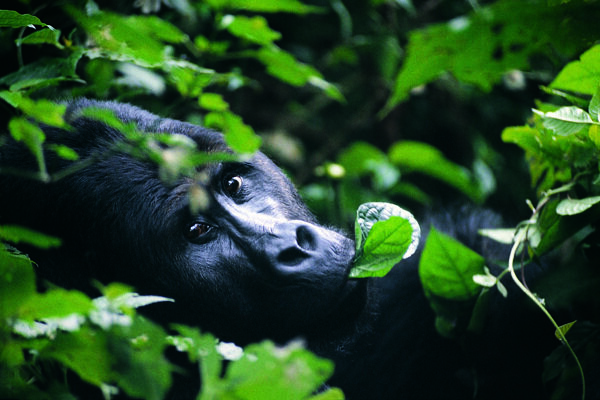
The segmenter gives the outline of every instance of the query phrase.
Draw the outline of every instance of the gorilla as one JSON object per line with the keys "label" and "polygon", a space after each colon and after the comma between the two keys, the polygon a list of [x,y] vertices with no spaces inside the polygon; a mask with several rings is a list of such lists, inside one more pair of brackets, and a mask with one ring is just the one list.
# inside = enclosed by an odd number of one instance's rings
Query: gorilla
{"label": "gorilla", "polygon": [[[442,338],[434,328],[434,315],[427,302],[418,277],[418,253],[397,266],[383,279],[348,279],[354,255],[354,240],[338,229],[320,225],[302,201],[291,182],[268,157],[259,152],[247,159],[223,159],[199,167],[194,175],[162,180],[160,167],[146,156],[121,150],[132,141],[113,125],[86,115],[86,107],[111,110],[123,124],[132,124],[151,137],[163,134],[196,144],[197,149],[213,154],[231,154],[221,134],[191,124],[160,117],[128,104],[81,99],[68,102],[65,119],[70,129],[43,126],[47,149],[58,143],[70,147],[86,162],[76,164],[46,151],[48,172],[71,171],[48,183],[22,178],[24,173],[37,171],[37,161],[23,144],[7,140],[0,148],[0,171],[18,168],[23,174],[0,174],[0,224],[19,224],[63,239],[61,247],[49,250],[25,249],[36,263],[39,277],[62,286],[91,292],[91,281],[128,283],[141,293],[170,297],[176,301],[146,307],[150,317],[167,325],[173,322],[190,324],[240,345],[267,338],[281,343],[301,336],[312,350],[335,361],[337,370],[329,385],[340,387],[349,399],[462,399],[545,398],[546,392],[541,380],[543,360],[558,343],[544,317],[514,290],[507,299],[493,300],[492,311],[481,334],[458,341]],[[489,259],[507,259],[507,250],[477,235],[477,228],[497,226],[500,220],[492,213],[459,209],[420,220],[424,229],[433,224]],[[166,148],[159,140],[154,145]]]}

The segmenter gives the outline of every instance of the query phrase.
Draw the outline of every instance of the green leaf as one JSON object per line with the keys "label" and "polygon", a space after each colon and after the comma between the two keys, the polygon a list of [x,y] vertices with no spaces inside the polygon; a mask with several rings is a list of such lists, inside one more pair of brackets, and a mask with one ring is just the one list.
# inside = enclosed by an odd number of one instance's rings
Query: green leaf
{"label": "green leaf", "polygon": [[244,0],[208,0],[206,1],[213,9],[224,9],[241,10],[257,12],[267,12],[271,13],[276,12],[286,12],[300,14],[304,14],[321,11],[321,8],[304,4],[297,0],[279,0],[275,1],[271,0],[254,0],[250,1]]}
{"label": "green leaf", "polygon": [[123,309],[124,307],[128,309],[136,309],[145,306],[161,302],[174,302],[174,300],[166,297],[151,295],[140,295],[134,292],[127,292],[115,298],[111,299],[112,305],[118,309]]}
{"label": "green leaf", "polygon": [[47,26],[47,25],[41,22],[37,17],[27,14],[21,14],[15,11],[9,10],[0,10],[0,27],[15,28],[25,27],[34,25]]}
{"label": "green leaf", "polygon": [[557,205],[556,210],[557,215],[573,215],[581,213],[592,207],[594,205],[600,202],[600,196],[594,196],[581,199],[564,199]]}
{"label": "green leaf", "polygon": [[26,243],[37,247],[46,249],[48,248],[60,246],[61,242],[59,238],[49,236],[20,226],[12,225],[0,225],[0,239],[8,241],[16,244],[21,243]]}
{"label": "green leaf", "polygon": [[213,390],[217,389],[222,374],[223,364],[222,365],[223,357],[217,352],[216,347],[218,341],[212,334],[201,334],[198,329],[182,325],[174,325],[174,328],[181,336],[172,336],[168,338],[170,344],[176,347],[178,351],[187,353],[191,362],[195,362],[200,361],[201,368],[200,369],[202,381],[206,383],[202,385],[202,398],[218,398],[211,395]]}
{"label": "green leaf", "polygon": [[221,95],[214,93],[202,93],[199,98],[199,105],[206,110],[213,111],[225,111],[229,109],[229,104],[225,101]]}
{"label": "green leaf", "polygon": [[338,388],[330,388],[329,386],[326,390],[319,393],[309,398],[309,400],[344,400],[345,398],[344,393]]}
{"label": "green leaf", "polygon": [[[45,99],[35,100],[28,98],[19,92],[1,91],[0,96],[3,99],[14,107],[18,108],[28,116],[33,118],[42,123],[53,126],[64,128],[67,128],[63,118],[63,116],[66,109],[66,104],[58,104]],[[35,141],[42,140],[42,134],[36,134]],[[18,121],[19,126],[26,126],[20,121]],[[18,139],[15,137],[16,140],[22,140]]]}
{"label": "green leaf", "polygon": [[432,295],[451,300],[466,300],[471,299],[478,294],[481,288],[473,279],[473,275],[485,275],[484,267],[485,261],[483,257],[451,237],[438,231],[433,226],[424,247],[419,266],[419,273],[425,292],[428,296]]}
{"label": "green leaf", "polygon": [[600,84],[599,84],[589,104],[588,111],[595,123],[600,121]]}
{"label": "green leaf", "polygon": [[268,45],[281,38],[281,34],[269,28],[267,21],[264,17],[259,16],[249,17],[243,16],[225,15],[221,22],[221,26],[228,30],[232,35],[242,38],[251,42],[263,45]]}
{"label": "green leaf", "polygon": [[[556,26],[564,26],[565,22],[562,13],[537,2],[526,2],[519,0],[497,1],[486,7],[481,7],[466,16],[459,17],[447,23],[433,24],[423,29],[413,31],[409,34],[405,60],[396,78],[394,90],[384,110],[389,111],[396,105],[407,98],[412,90],[436,79],[446,73],[450,73],[461,82],[472,84],[485,91],[489,91],[495,83],[500,82],[505,73],[512,70],[528,70],[531,55],[540,52],[544,52],[549,44],[556,44],[555,36]],[[558,44],[562,48],[571,47],[572,43]]]}
{"label": "green leaf", "polygon": [[110,382],[112,374],[111,356],[108,351],[106,335],[99,331],[84,326],[79,331],[66,334],[60,334],[46,347],[40,353],[40,357],[48,359],[49,358],[58,361],[76,372],[83,380],[100,387],[105,382]]}
{"label": "green leaf", "polygon": [[67,9],[79,26],[91,36],[99,47],[105,51],[113,58],[121,61],[130,60],[141,66],[148,67],[154,67],[164,65],[170,58],[163,42],[172,43],[180,43],[187,39],[186,35],[170,23],[155,16],[131,16],[127,17],[114,13],[99,11],[89,15],[74,7],[68,5]]}
{"label": "green leaf", "polygon": [[84,50],[76,47],[68,57],[50,58],[43,58],[26,65],[14,72],[0,78],[0,84],[10,85],[10,90],[14,92],[23,88],[34,87],[42,87],[64,81],[73,80],[79,80],[75,70],[78,62],[84,54]]}
{"label": "green leaf", "polygon": [[379,277],[386,275],[400,260],[411,256],[415,251],[418,245],[420,236],[420,227],[411,213],[395,205],[388,203],[366,203],[359,206],[355,223],[356,239],[356,259],[353,267],[349,274],[350,278]]}
{"label": "green leaf", "polygon": [[124,391],[132,397],[153,400],[163,399],[171,383],[171,376],[172,366],[166,359],[163,352],[167,344],[165,340],[166,334],[162,328],[146,319],[137,317],[133,319],[133,324],[120,332],[117,330],[117,337],[109,341],[110,347],[104,351],[110,351],[113,359],[113,378]]}
{"label": "green leaf", "polygon": [[506,229],[481,229],[477,232],[481,235],[492,239],[500,243],[507,244],[512,244],[515,234],[515,228],[508,228]]}
{"label": "green leaf", "polygon": [[345,170],[348,175],[353,176],[359,176],[371,175],[373,178],[373,184],[376,190],[382,191],[389,189],[399,181],[400,177],[400,173],[396,167],[390,163],[386,154],[372,145],[365,142],[358,141],[354,143],[340,154],[337,161]]}
{"label": "green leaf", "polygon": [[574,106],[567,107],[562,107],[556,111],[544,113],[538,110],[532,110],[542,118],[544,127],[551,130],[556,134],[562,136],[567,136],[579,132],[586,126],[594,123],[590,115],[586,111]]}
{"label": "green leaf", "polygon": [[550,87],[584,94],[594,95],[597,90],[600,79],[600,45],[596,45],[584,53],[580,58],[580,60],[569,63],[566,67],[562,69],[558,75],[550,85]]}
{"label": "green leaf", "polygon": [[14,117],[9,122],[9,130],[14,139],[24,143],[36,159],[40,176],[43,180],[47,180],[48,176],[46,168],[43,150],[43,144],[45,140],[45,135],[39,126],[32,123],[27,119],[22,117]]}
{"label": "green leaf", "polygon": [[93,304],[89,297],[78,291],[70,291],[60,288],[55,288],[42,294],[38,294],[22,304],[19,310],[19,318],[28,321],[42,320],[48,318],[55,318],[66,317],[72,314],[87,315],[89,311],[93,308]]}
{"label": "green leaf", "polygon": [[61,34],[60,30],[52,29],[48,28],[37,31],[23,38],[16,41],[17,45],[28,44],[50,44],[62,50],[65,47],[59,42],[60,34]]}
{"label": "green leaf", "polygon": [[7,317],[15,316],[19,307],[36,293],[35,277],[31,262],[27,257],[16,255],[9,252],[0,242],[0,318],[3,320]]}
{"label": "green leaf", "polygon": [[[557,331],[555,331],[555,336],[558,340],[562,341],[564,336],[566,336],[569,331],[577,321],[573,321],[566,324],[559,326],[560,333]],[[562,337],[560,334],[561,333],[562,333]]]}
{"label": "green leaf", "polygon": [[479,285],[487,288],[495,286],[499,281],[497,277],[491,274],[491,273],[487,267],[484,267],[484,270],[485,274],[477,274],[473,275],[473,281]]}
{"label": "green leaf", "polygon": [[321,77],[318,71],[309,65],[298,62],[291,54],[274,45],[266,47],[263,47],[256,52],[257,59],[263,63],[267,68],[268,73],[284,82],[294,86],[302,86],[308,83],[310,77],[314,76]]}
{"label": "green leaf", "polygon": [[52,150],[61,158],[71,161],[75,161],[79,159],[79,155],[76,152],[76,151],[69,147],[64,145],[56,144],[51,144],[47,146],[47,147]]}
{"label": "green leaf", "polygon": [[483,196],[482,191],[473,176],[469,171],[445,158],[441,152],[432,146],[424,143],[409,141],[402,141],[393,145],[389,151],[389,159],[395,165],[400,167],[402,171],[410,172],[413,171],[423,173],[454,187],[475,201],[481,201]]}
{"label": "green leaf", "polygon": [[304,399],[320,387],[331,375],[334,367],[333,362],[318,357],[301,346],[298,342],[293,342],[281,348],[268,341],[257,344],[253,344],[246,347],[242,358],[231,363],[225,375],[225,380],[228,385],[224,394],[221,398],[227,398],[225,394],[229,394],[233,398],[242,398],[248,400]]}
{"label": "green leaf", "polygon": [[208,127],[218,129],[224,133],[226,142],[235,152],[242,153],[252,153],[260,149],[261,141],[260,137],[256,135],[251,127],[245,124],[239,116],[228,111],[222,112],[212,112],[206,115],[204,124]]}

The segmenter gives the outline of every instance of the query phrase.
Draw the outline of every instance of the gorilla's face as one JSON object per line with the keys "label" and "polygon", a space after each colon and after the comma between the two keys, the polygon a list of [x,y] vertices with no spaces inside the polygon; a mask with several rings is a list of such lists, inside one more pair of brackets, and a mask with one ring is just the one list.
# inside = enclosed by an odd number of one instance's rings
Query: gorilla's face
{"label": "gorilla's face", "polygon": [[[246,163],[223,163],[207,167],[202,174],[209,177],[202,182],[187,180],[170,191],[183,194],[171,218],[176,222],[178,233],[171,237],[171,229],[155,232],[149,242],[177,240],[182,244],[175,250],[177,257],[171,260],[170,272],[153,283],[158,284],[156,290],[179,301],[169,308],[185,311],[189,316],[189,323],[200,317],[200,324],[224,338],[240,341],[240,335],[254,339],[265,337],[286,339],[301,334],[310,335],[313,330],[321,332],[327,327],[339,327],[361,311],[365,292],[363,285],[347,279],[354,253],[354,242],[339,232],[318,225],[298,196],[290,182],[267,157],[259,153]],[[205,200],[197,212],[191,212],[189,192],[196,193]]]}
{"label": "gorilla's face", "polygon": [[[161,181],[156,163],[138,159],[128,154],[111,150],[123,137],[119,132],[96,121],[78,117],[80,109],[89,105],[111,109],[125,122],[135,122],[140,131],[185,135],[195,141],[199,149],[210,152],[228,150],[221,135],[192,125],[160,118],[136,108],[122,104],[80,101],[70,104],[66,116],[74,131],[46,129],[47,141],[68,144],[83,158],[93,158],[94,162],[51,184],[25,184],[16,177],[1,177],[2,191],[1,210],[11,210],[0,217],[3,223],[18,223],[63,238],[63,246],[52,252],[31,253],[42,276],[69,286],[80,287],[95,279],[105,282],[122,281],[133,286],[139,293],[172,297],[176,302],[147,307],[149,313],[164,321],[196,324],[224,339],[240,343],[267,338],[286,340],[301,335],[328,332],[333,335],[350,327],[365,305],[366,284],[347,279],[354,252],[354,242],[335,230],[318,225],[287,178],[264,154],[258,153],[247,162],[225,162],[206,165],[198,173],[198,178],[185,178],[169,183]],[[0,164],[33,169],[26,148],[12,144],[1,147]],[[51,172],[70,167],[68,162],[47,153],[47,163]]]}

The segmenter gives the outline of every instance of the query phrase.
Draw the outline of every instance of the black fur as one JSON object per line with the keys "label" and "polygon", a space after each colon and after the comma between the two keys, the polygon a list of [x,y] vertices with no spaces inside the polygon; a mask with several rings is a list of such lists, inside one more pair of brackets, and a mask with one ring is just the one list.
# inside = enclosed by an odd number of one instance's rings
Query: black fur
{"label": "black fur", "polygon": [[[347,278],[353,255],[354,242],[336,230],[318,225],[287,178],[265,155],[259,153],[246,163],[218,163],[204,168],[209,179],[180,179],[170,184],[160,180],[157,164],[122,153],[114,145],[124,139],[120,132],[96,121],[80,117],[81,109],[88,106],[111,108],[123,122],[136,121],[139,131],[188,135],[202,151],[228,151],[221,135],[187,123],[162,118],[126,104],[80,100],[70,103],[65,117],[74,129],[69,131],[46,127],[47,143],[63,143],[76,150],[82,159],[91,158],[94,162],[52,183],[39,183],[11,174],[0,174],[0,224],[17,223],[64,239],[63,247],[51,251],[27,250],[39,264],[38,275],[61,285],[90,291],[89,280],[129,282],[141,293],[173,297],[177,302],[148,307],[157,321],[194,324],[226,340],[242,344],[266,338],[282,341],[304,336],[312,349],[336,361],[336,374],[331,383],[342,387],[350,399],[392,399],[543,398],[544,392],[540,378],[543,358],[556,344],[546,330],[545,339],[536,333],[541,319],[514,290],[508,300],[499,299],[482,335],[463,338],[462,343],[442,338],[435,332],[432,313],[423,294],[417,273],[418,254],[407,260],[384,279],[352,281]],[[507,252],[476,236],[477,228],[498,224],[493,215],[461,211],[436,217],[435,224],[493,260]],[[35,160],[22,144],[10,142],[0,147],[0,168],[18,167],[21,171],[36,171]],[[188,191],[195,184],[207,193],[209,204],[198,216],[190,213]],[[190,226],[200,221],[213,228],[196,242],[185,238]],[[64,170],[72,164],[47,152],[49,172]],[[238,175],[244,180],[240,192],[230,196],[224,188],[227,180]]]}

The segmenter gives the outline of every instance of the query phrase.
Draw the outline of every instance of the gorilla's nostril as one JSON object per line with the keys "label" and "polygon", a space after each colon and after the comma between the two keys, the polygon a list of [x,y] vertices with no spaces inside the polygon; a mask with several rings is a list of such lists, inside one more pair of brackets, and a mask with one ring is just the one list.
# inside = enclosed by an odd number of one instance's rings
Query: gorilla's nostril
{"label": "gorilla's nostril", "polygon": [[299,264],[309,256],[303,252],[299,249],[294,247],[295,248],[289,248],[284,250],[277,255],[277,260],[280,264],[288,266],[295,266]]}
{"label": "gorilla's nostril", "polygon": [[300,248],[308,251],[312,251],[316,249],[316,240],[314,235],[311,231],[307,226],[302,225],[297,228],[296,233],[296,237],[297,243]]}

